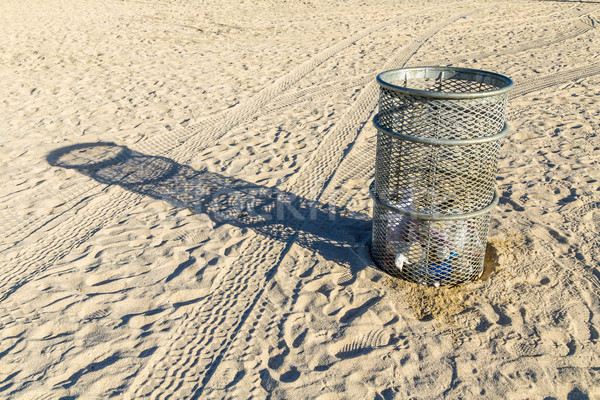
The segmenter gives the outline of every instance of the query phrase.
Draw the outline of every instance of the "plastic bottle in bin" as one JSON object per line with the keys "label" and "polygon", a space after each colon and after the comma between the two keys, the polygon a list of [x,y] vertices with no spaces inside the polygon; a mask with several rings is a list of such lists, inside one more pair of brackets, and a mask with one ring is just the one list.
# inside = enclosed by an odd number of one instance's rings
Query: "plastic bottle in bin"
{"label": "plastic bottle in bin", "polygon": [[[388,217],[388,223],[386,237],[387,251],[390,257],[388,261],[394,265],[401,271],[405,265],[409,265],[416,262],[413,249],[415,244],[411,226],[415,222],[410,218],[400,214],[391,213]],[[400,201],[396,205],[400,208],[408,210],[412,209],[414,199],[414,195],[410,189],[399,189],[399,195]]]}
{"label": "plastic bottle in bin", "polygon": [[463,257],[467,234],[465,221],[459,220],[455,221],[438,221],[431,223],[429,233],[430,237],[429,246],[427,270],[425,274],[427,278],[435,281],[434,285],[439,287],[439,281],[450,278],[456,267]]}
{"label": "plastic bottle in bin", "polygon": [[[437,223],[432,226],[431,235],[438,237],[437,248],[434,255],[430,253],[427,276],[435,281],[439,281],[451,277],[449,276],[457,270],[465,271],[469,274],[473,273],[473,266],[472,261],[476,260],[483,254],[484,248],[476,226],[468,224],[467,220],[457,220]],[[434,282],[435,286],[439,286],[439,282]]]}
{"label": "plastic bottle in bin", "polygon": [[390,263],[394,263],[399,270],[402,270],[404,264],[411,264],[408,257],[411,244],[409,240],[408,229],[410,222],[408,217],[398,214],[391,214],[388,223],[386,237],[387,252],[389,253],[389,259]]}

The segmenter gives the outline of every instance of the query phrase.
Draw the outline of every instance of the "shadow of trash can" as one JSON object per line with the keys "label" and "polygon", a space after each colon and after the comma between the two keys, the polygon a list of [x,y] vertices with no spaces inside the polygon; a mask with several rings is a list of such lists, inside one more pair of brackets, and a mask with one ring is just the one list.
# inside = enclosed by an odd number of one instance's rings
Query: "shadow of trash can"
{"label": "shadow of trash can", "polygon": [[430,286],[453,285],[478,278],[482,273],[491,212],[499,201],[495,186],[499,151],[502,138],[509,132],[505,119],[508,94],[514,85],[509,78],[495,73],[464,68],[446,67],[414,67],[383,72],[376,77],[380,87],[379,111],[373,121],[378,132],[375,177],[370,189],[374,202],[372,256],[377,265],[392,276]]}

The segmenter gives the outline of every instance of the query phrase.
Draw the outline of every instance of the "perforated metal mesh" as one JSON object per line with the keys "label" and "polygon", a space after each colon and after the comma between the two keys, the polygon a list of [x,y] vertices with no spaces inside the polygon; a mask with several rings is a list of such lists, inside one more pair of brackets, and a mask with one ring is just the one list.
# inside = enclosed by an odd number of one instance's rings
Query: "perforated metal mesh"
{"label": "perforated metal mesh", "polygon": [[476,211],[490,204],[494,195],[500,139],[489,143],[464,146],[447,146],[422,144],[396,138],[380,132],[378,136],[375,183],[375,191],[380,199],[404,209],[408,209],[418,212],[444,214],[450,215]]}
{"label": "perforated metal mesh", "polygon": [[371,191],[375,199],[372,252],[376,263],[390,274],[412,281],[434,286],[460,283],[481,276],[491,210],[495,200],[495,183],[500,140],[506,133],[505,117],[508,92],[512,86],[510,79],[496,74],[459,68],[425,67],[389,71],[379,75],[380,93],[379,112],[373,121],[378,130],[375,180]]}

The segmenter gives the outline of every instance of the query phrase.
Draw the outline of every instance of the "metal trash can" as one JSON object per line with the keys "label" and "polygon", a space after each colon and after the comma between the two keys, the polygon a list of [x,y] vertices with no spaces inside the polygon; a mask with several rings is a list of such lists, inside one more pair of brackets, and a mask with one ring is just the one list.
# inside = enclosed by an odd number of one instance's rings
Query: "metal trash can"
{"label": "metal trash can", "polygon": [[373,122],[378,131],[375,179],[370,188],[374,203],[372,255],[378,266],[391,275],[410,281],[432,286],[452,285],[478,278],[482,274],[491,212],[498,202],[495,184],[501,139],[509,132],[505,121],[507,98],[513,84],[509,78],[494,73],[463,68],[445,67],[416,67],[383,72],[376,77],[380,87],[379,111]]}

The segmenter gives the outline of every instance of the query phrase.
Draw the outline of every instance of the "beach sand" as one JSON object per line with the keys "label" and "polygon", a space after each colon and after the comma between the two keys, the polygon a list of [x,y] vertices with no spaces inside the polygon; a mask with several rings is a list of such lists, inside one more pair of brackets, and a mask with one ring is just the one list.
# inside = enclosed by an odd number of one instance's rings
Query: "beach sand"
{"label": "beach sand", "polygon": [[[387,1],[259,0],[229,1],[6,0],[0,3],[0,147],[0,397],[13,399],[118,398],[427,399],[449,398],[566,399],[600,399],[600,100],[600,3],[589,1]],[[427,288],[395,279],[377,269],[369,257],[371,203],[368,188],[374,174],[375,130],[370,122],[378,100],[377,72],[416,65],[453,65],[494,71],[511,77],[517,83],[509,101],[508,120],[512,129],[502,146],[497,183],[500,201],[492,216],[485,279],[450,288]],[[303,221],[276,217],[295,210],[308,217]],[[273,198],[294,206],[279,211]],[[246,211],[247,203],[263,211],[259,216]]]}

